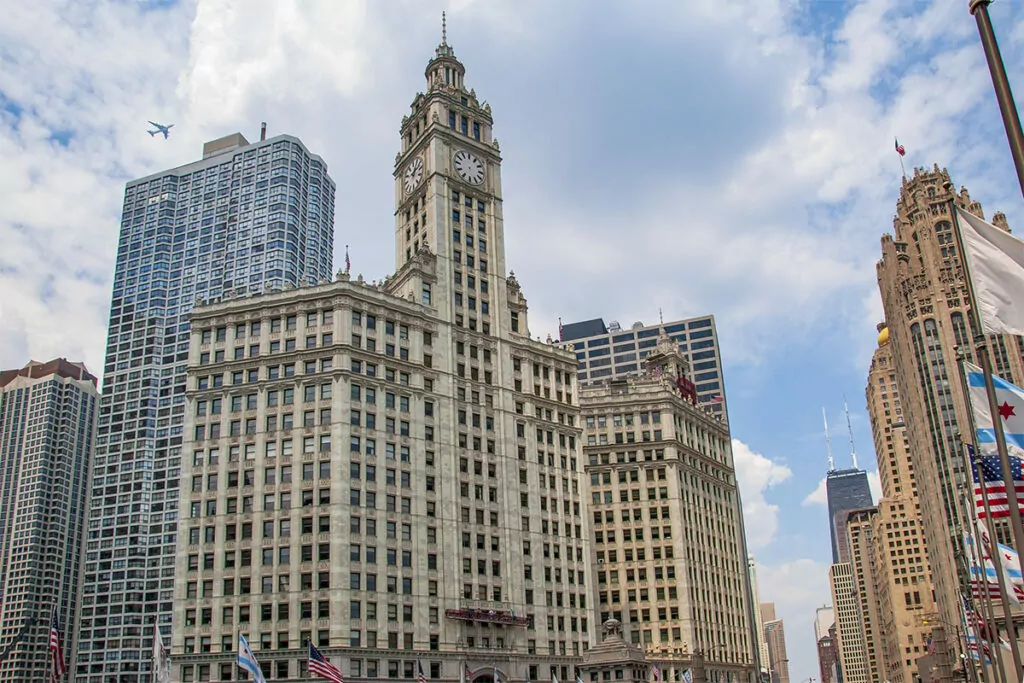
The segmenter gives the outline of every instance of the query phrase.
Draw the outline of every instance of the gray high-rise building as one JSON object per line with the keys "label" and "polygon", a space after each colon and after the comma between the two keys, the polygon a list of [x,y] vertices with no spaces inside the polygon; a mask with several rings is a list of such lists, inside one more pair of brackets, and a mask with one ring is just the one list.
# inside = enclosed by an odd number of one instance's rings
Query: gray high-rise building
{"label": "gray high-rise building", "polygon": [[23,368],[0,372],[0,643],[5,651],[0,666],[0,681],[43,681],[50,673],[49,639],[51,614],[55,611],[62,631],[64,658],[71,658],[75,644],[68,625],[75,623],[79,600],[80,572],[89,473],[99,401],[97,381],[82,364],[56,359],[46,363],[31,362]]}
{"label": "gray high-rise building", "polygon": [[872,506],[873,502],[866,471],[856,468],[845,469],[829,471],[826,478],[826,486],[833,560],[834,563],[850,562],[849,539],[846,533],[846,512]]}
{"label": "gray high-rise building", "polygon": [[601,318],[561,325],[560,342],[573,344],[578,363],[578,378],[581,383],[641,374],[644,366],[643,360],[655,347],[660,336],[666,334],[677,343],[689,365],[696,387],[698,402],[727,422],[728,417],[720,350],[713,316],[709,315],[652,325],[636,322],[626,331],[615,320],[607,324]]}
{"label": "gray high-rise building", "polygon": [[114,278],[93,481],[80,627],[80,646],[75,671],[76,681],[136,683],[149,680],[154,624],[159,623],[165,642],[169,642],[174,578],[178,491],[185,404],[186,368],[189,346],[189,314],[196,301],[234,297],[300,284],[314,284],[332,276],[334,186],[323,160],[292,136],[282,135],[251,144],[239,133],[204,144],[202,160],[129,182],[126,187]]}

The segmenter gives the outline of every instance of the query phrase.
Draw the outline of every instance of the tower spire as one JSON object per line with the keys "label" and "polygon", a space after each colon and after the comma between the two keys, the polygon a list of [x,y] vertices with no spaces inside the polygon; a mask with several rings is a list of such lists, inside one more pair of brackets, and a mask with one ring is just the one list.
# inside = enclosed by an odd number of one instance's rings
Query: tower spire
{"label": "tower spire", "polygon": [[825,435],[829,462],[829,472],[835,471],[835,466],[833,454],[831,448],[829,433],[828,428],[826,412],[824,407],[822,407],[822,411],[825,431]]}
{"label": "tower spire", "polygon": [[446,12],[442,10],[442,45],[447,45],[446,36]]}
{"label": "tower spire", "polygon": [[852,460],[853,469],[859,469],[858,464],[858,460],[854,445],[854,441],[850,416],[845,395],[844,396],[844,409],[848,426],[850,446],[850,452]]}

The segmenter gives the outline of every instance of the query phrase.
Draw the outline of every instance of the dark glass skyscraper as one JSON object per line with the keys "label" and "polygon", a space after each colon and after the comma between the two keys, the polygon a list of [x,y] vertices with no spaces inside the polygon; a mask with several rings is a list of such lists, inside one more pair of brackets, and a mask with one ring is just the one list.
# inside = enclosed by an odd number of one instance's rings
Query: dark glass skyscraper
{"label": "dark glass skyscraper", "polygon": [[873,502],[866,471],[855,468],[834,470],[827,473],[826,485],[833,563],[850,562],[849,543],[845,531],[846,512],[872,506]]}
{"label": "dark glass skyscraper", "polygon": [[602,318],[566,324],[561,329],[561,342],[573,342],[578,363],[578,380],[584,384],[608,379],[640,374],[643,367],[643,360],[656,344],[660,335],[665,334],[677,342],[681,351],[690,364],[699,402],[709,411],[728,422],[728,417],[720,350],[713,315],[697,317],[645,326],[638,321],[625,331],[614,321],[606,326]]}
{"label": "dark glass skyscraper", "polygon": [[91,497],[77,663],[74,670],[76,681],[132,683],[148,682],[155,623],[169,643],[172,610],[179,479],[185,410],[186,369],[189,347],[189,315],[196,301],[247,295],[271,288],[315,284],[332,276],[334,184],[321,157],[310,153],[299,139],[284,135],[250,144],[241,134],[235,134],[204,144],[202,160],[130,182],[126,185],[114,278]]}

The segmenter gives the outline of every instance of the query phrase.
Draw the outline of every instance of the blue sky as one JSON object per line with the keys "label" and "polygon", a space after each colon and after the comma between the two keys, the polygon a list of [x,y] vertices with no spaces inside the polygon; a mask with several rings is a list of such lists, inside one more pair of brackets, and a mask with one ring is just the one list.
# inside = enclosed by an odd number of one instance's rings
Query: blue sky
{"label": "blue sky", "polygon": [[[51,1],[5,6],[0,46],[0,368],[63,354],[100,370],[121,196],[125,180],[197,158],[203,141],[239,130],[254,139],[264,119],[272,132],[295,133],[326,159],[337,182],[337,264],[350,244],[353,269],[374,280],[393,268],[392,168],[400,119],[423,84],[423,69],[439,38],[439,12],[449,11],[449,41],[468,68],[467,83],[492,105],[502,155],[508,260],[529,298],[533,334],[555,333],[558,318],[654,322],[660,308],[667,319],[713,312],[718,320],[737,456],[763,600],[774,600],[785,619],[793,681],[817,675],[811,623],[815,606],[827,601],[828,534],[824,511],[813,495],[826,467],[820,407],[828,408],[839,463],[849,462],[842,396],[847,395],[860,462],[875,469],[862,392],[880,313],[874,270],[881,235],[890,229],[900,175],[892,137],[907,146],[906,166],[941,164],[991,212],[1003,209],[1014,228],[1024,225],[1024,212],[967,0],[757,0],[600,2],[592,0],[284,0],[79,3]],[[995,2],[991,10],[1014,83],[1024,92],[1024,13],[1017,2]],[[146,136],[146,119],[177,123],[170,141]]]}

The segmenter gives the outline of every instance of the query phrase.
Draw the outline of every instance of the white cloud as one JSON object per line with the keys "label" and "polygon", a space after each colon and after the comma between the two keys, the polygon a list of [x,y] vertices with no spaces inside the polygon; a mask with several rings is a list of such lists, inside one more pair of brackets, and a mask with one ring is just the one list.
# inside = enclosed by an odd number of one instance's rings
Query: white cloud
{"label": "white cloud", "polygon": [[[781,343],[813,343],[823,329],[850,329],[864,337],[864,315],[873,318],[874,259],[891,210],[895,163],[890,142],[894,131],[910,131],[908,159],[951,158],[962,151],[960,179],[988,173],[1003,152],[996,136],[962,148],[971,112],[988,93],[979,51],[943,2],[897,9],[876,0],[854,6],[835,34],[836,49],[797,26],[806,4],[791,0],[718,2],[713,13],[700,4],[646,2],[644,12],[609,9],[582,32],[574,9],[540,2],[459,0],[450,4],[449,37],[469,67],[469,81],[494,105],[498,137],[514,141],[506,168],[508,257],[530,298],[535,336],[555,330],[557,316],[635,317],[636,301],[654,301],[672,317],[714,311],[726,344],[730,364],[770,358]],[[26,356],[74,355],[100,367],[121,190],[126,179],[194,159],[202,141],[239,129],[252,133],[265,118],[273,131],[292,131],[325,157],[338,184],[338,246],[351,243],[355,267],[374,278],[390,270],[390,164],[398,145],[394,130],[421,81],[420,70],[437,40],[437,18],[446,3],[298,0],[188,0],[147,12],[145,3],[72,3],[55,1],[12,5],[0,27],[0,156],[0,294],[5,301],[0,366],[22,363]],[[615,89],[623,82],[612,74],[568,73],[576,46],[604,45],[594,29],[628,42],[666,40],[690,60],[715,55],[700,71],[657,72],[658,82],[711,72],[714,83],[679,81],[698,95],[665,102],[683,134],[649,164],[616,163],[611,151],[601,163],[600,176],[627,184],[643,166],[666,167],[636,187],[592,203],[569,193],[560,174],[573,129],[535,126],[535,116],[572,118],[588,149],[622,127]],[[148,118],[179,123],[167,144],[142,132]],[[708,122],[687,126],[689,112],[707,98],[719,105]],[[516,68],[494,51],[496,44],[529,60],[543,59],[543,68]],[[594,79],[581,91],[594,105],[558,94],[579,77]],[[629,258],[623,258],[622,226],[630,227]],[[706,140],[714,140],[716,153],[692,152]],[[662,60],[645,60],[642,72],[654,74]],[[72,134],[66,147],[51,139],[54,132]],[[536,85],[550,97],[521,97]],[[2,110],[11,102],[21,111],[18,119]],[[645,142],[638,127],[631,142]]]}
{"label": "white cloud", "polygon": [[814,490],[805,497],[802,503],[805,506],[818,504],[823,505],[827,505],[827,496],[826,479],[822,478]]}
{"label": "white cloud", "polygon": [[743,501],[745,527],[748,545],[752,550],[764,547],[771,542],[778,528],[779,505],[769,504],[764,495],[771,488],[788,480],[793,473],[789,468],[754,451],[746,444],[735,438],[731,440],[736,473]]}

